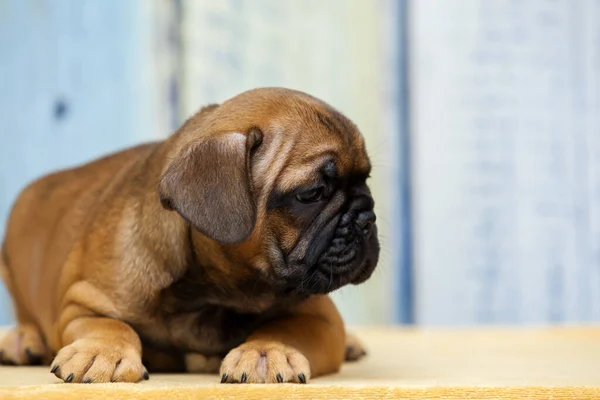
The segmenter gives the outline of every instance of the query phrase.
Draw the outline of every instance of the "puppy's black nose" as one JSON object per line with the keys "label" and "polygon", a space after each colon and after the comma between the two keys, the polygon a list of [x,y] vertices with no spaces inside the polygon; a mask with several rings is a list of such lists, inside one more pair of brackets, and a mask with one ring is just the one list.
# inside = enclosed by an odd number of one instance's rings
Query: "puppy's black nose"
{"label": "puppy's black nose", "polygon": [[376,220],[376,216],[374,212],[369,210],[370,211],[363,211],[359,213],[355,222],[357,226],[361,229],[366,232],[370,231],[372,227]]}

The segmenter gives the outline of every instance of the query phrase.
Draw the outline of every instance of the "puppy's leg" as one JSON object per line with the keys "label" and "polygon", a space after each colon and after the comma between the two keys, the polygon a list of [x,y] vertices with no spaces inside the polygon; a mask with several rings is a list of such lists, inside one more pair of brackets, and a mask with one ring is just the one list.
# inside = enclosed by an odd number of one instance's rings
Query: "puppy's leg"
{"label": "puppy's leg", "polygon": [[332,300],[327,296],[315,296],[306,301],[289,316],[274,320],[258,328],[245,343],[234,349],[223,360],[220,371],[222,382],[261,383],[280,383],[287,382],[306,383],[310,378],[338,371],[344,359],[346,342],[343,322]]}
{"label": "puppy's leg", "polygon": [[74,318],[68,323],[62,334],[64,347],[60,350],[52,363],[51,370],[57,377],[68,383],[137,382],[143,379],[148,379],[148,374],[142,363],[141,356],[141,343],[139,337],[131,327],[122,321],[103,317],[82,316]]}
{"label": "puppy's leg", "polygon": [[2,337],[0,341],[0,364],[32,365],[49,364],[51,357],[50,352],[43,339],[42,333],[24,307],[14,287],[6,255],[0,247],[0,274],[13,301],[16,319],[18,326]]}

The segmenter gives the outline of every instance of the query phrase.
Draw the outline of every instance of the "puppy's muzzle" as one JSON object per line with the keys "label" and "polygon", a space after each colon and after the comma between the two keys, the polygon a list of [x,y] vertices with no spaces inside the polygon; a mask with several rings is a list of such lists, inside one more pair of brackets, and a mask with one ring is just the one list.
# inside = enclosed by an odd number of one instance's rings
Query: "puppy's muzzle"
{"label": "puppy's muzzle", "polygon": [[330,246],[318,261],[319,267],[323,272],[332,273],[338,275],[348,275],[351,277],[360,271],[364,264],[365,260],[373,249],[371,241],[375,228],[376,216],[373,210],[373,201],[371,197],[367,195],[358,195],[351,202],[349,206],[342,216],[335,230]]}
{"label": "puppy's muzzle", "polygon": [[377,265],[379,254],[379,245],[373,199],[366,187],[353,190],[348,201],[342,196],[333,199],[328,206],[332,210],[327,210],[320,215],[324,219],[313,225],[315,230],[305,234],[312,239],[307,252],[302,254],[301,261],[294,261],[294,251],[288,259],[288,265],[296,268],[283,268],[281,273],[287,280],[287,284],[293,290],[304,293],[319,294],[328,293],[347,284],[358,284],[368,280]]}

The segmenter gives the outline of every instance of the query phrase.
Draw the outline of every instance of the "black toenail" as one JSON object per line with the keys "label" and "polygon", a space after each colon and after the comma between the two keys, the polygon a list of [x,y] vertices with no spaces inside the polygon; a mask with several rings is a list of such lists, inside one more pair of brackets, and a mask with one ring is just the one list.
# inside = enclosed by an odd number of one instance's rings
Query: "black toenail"
{"label": "black toenail", "polygon": [[226,383],[228,376],[227,374],[223,374],[221,378],[221,383]]}
{"label": "black toenail", "polygon": [[82,382],[85,383],[92,383],[93,379],[92,381],[92,378],[87,378]]}
{"label": "black toenail", "polygon": [[149,380],[149,373],[146,371],[144,371],[143,375],[143,379],[145,380]]}
{"label": "black toenail", "polygon": [[53,366],[50,372],[52,373],[56,373],[59,369],[59,365],[55,365],[54,368]]}
{"label": "black toenail", "polygon": [[241,383],[245,383],[247,380],[247,374],[245,373],[243,373],[241,377]]}
{"label": "black toenail", "polygon": [[306,384],[306,377],[304,373],[300,373],[298,376],[300,382],[304,384],[305,382]]}
{"label": "black toenail", "polygon": [[74,375],[72,372],[65,380],[65,382],[69,383],[73,381],[74,377]]}
{"label": "black toenail", "polygon": [[283,383],[283,376],[282,378],[281,374],[277,374],[276,378],[278,383]]}

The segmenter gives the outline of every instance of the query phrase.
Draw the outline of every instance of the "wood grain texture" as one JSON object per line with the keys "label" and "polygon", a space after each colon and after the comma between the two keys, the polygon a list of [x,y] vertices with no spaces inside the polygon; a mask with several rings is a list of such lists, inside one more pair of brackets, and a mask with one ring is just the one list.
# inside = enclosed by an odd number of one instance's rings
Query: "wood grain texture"
{"label": "wood grain texture", "polygon": [[0,367],[0,398],[91,399],[118,398],[171,399],[228,398],[241,397],[250,399],[281,398],[291,399],[298,398],[326,399],[333,398],[379,399],[384,398],[440,399],[444,398],[471,399],[499,399],[532,398],[577,399],[600,398],[600,327],[526,329],[429,330],[371,329],[357,332],[369,348],[369,357],[363,361],[345,366],[340,374],[315,380],[306,385],[220,385],[217,376],[205,375],[153,375],[149,381],[139,384],[68,385],[60,383],[43,367]]}

